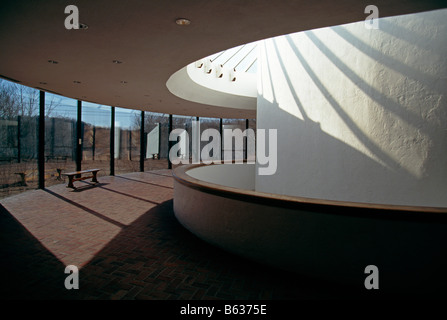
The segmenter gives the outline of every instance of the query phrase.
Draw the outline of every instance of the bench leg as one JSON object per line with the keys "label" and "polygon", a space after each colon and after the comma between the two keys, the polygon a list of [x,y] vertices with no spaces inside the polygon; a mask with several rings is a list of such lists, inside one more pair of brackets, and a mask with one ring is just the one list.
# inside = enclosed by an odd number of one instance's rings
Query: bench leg
{"label": "bench leg", "polygon": [[98,183],[97,176],[97,172],[93,172],[92,182],[97,183]]}
{"label": "bench leg", "polygon": [[56,169],[56,170],[58,174],[58,177],[57,175],[56,180],[62,181],[62,179],[61,172],[62,174],[62,169]]}
{"label": "bench leg", "polygon": [[21,185],[23,186],[27,186],[27,184],[25,178],[25,174],[23,173],[18,174],[20,175],[21,181]]}
{"label": "bench leg", "polygon": [[73,176],[72,176],[67,177],[69,178],[68,186],[66,187],[71,188],[75,189],[73,182]]}

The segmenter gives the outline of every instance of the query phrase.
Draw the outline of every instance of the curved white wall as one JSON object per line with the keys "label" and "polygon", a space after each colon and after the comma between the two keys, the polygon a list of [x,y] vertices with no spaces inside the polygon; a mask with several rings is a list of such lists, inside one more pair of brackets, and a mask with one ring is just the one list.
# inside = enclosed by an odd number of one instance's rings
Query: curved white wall
{"label": "curved white wall", "polygon": [[255,164],[250,164],[246,163],[242,164],[235,163],[233,164],[227,164],[213,165],[195,168],[195,169],[188,170],[186,174],[194,178],[199,180],[224,186],[248,190],[255,190]]}
{"label": "curved white wall", "polygon": [[[445,292],[447,260],[446,251],[447,224],[444,211],[429,210],[425,212],[397,211],[389,208],[371,209],[347,205],[342,207],[307,202],[302,199],[291,200],[284,196],[272,197],[272,195],[249,191],[245,192],[209,185],[205,181],[214,181],[235,187],[252,176],[253,168],[245,164],[203,166],[191,169],[180,166],[174,172],[174,214],[182,225],[205,241],[242,256],[303,275],[355,286],[364,291],[365,267],[372,264],[378,266],[380,273],[381,292],[388,293],[399,292],[407,294]],[[196,181],[192,177],[203,181]]]}
{"label": "curved white wall", "polygon": [[362,22],[298,33],[266,40],[259,44],[261,72],[258,81],[257,128],[278,129],[278,164],[275,176],[256,176],[256,191],[335,200],[428,206],[447,206],[447,24],[447,9],[429,12],[380,19],[379,29],[366,29]]}

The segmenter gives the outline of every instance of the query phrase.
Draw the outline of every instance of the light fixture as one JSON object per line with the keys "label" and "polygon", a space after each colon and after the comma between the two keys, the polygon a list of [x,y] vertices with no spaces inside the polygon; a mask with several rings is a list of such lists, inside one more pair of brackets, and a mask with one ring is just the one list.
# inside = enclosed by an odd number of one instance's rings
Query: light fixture
{"label": "light fixture", "polygon": [[58,64],[58,61],[56,61],[51,59],[47,61],[50,63],[53,64]]}
{"label": "light fixture", "polygon": [[232,82],[236,81],[236,70],[235,68],[231,70],[230,75],[230,79]]}
{"label": "light fixture", "polygon": [[122,61],[118,60],[113,60],[112,62],[115,64],[122,64]]}
{"label": "light fixture", "polygon": [[119,83],[123,84],[127,84],[129,82],[125,81],[122,81]]}
{"label": "light fixture", "polygon": [[81,82],[76,80],[74,81],[73,82],[73,83],[78,84],[82,83]]}
{"label": "light fixture", "polygon": [[221,65],[220,63],[216,68],[216,77],[221,78],[223,77],[223,71],[224,73],[223,67],[222,63]]}
{"label": "light fixture", "polygon": [[188,19],[184,18],[177,18],[179,19],[175,19],[177,20],[175,21],[177,25],[186,26],[184,25],[188,25],[192,22]]}
{"label": "light fixture", "polygon": [[199,60],[195,62],[196,69],[197,68],[201,68],[202,67],[204,63],[203,64],[203,60]]}
{"label": "light fixture", "polygon": [[211,73],[213,68],[213,64],[211,60],[209,59],[207,59],[205,63],[205,66],[204,71],[209,74]]}
{"label": "light fixture", "polygon": [[88,29],[88,25],[81,23],[79,23],[79,29],[85,30]]}

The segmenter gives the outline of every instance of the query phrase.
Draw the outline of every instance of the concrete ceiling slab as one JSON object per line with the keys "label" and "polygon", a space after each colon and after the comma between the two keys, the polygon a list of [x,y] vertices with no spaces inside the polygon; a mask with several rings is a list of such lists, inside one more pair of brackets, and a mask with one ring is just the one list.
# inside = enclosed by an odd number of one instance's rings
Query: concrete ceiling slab
{"label": "concrete ceiling slab", "polygon": [[[358,0],[342,0],[338,1],[320,0],[313,1],[295,0],[188,0],[160,0],[152,1],[130,0],[125,1],[107,0],[82,0],[67,2],[56,0],[36,1],[14,0],[3,0],[0,12],[0,75],[18,81],[24,85],[60,94],[68,97],[102,104],[142,110],[183,115],[234,118],[255,118],[255,110],[217,107],[184,100],[170,93],[166,86],[166,82],[172,74],[194,61],[220,51],[246,43],[284,34],[364,20],[367,15],[363,11],[370,1]],[[380,17],[390,16],[432,10],[446,7],[446,1],[421,0],[377,0],[373,3],[378,7]],[[75,4],[79,8],[80,22],[88,25],[88,30],[67,30],[64,26],[66,5]],[[191,25],[179,26],[174,21],[180,17],[191,19]],[[115,64],[112,60],[121,60],[122,64]],[[56,60],[58,64],[52,64],[47,60]]]}

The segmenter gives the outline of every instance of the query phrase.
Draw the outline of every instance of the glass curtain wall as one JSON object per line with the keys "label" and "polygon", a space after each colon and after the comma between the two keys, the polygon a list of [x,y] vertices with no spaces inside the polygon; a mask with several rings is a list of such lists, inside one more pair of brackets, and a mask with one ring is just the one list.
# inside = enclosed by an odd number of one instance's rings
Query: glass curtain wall
{"label": "glass curtain wall", "polygon": [[242,144],[238,143],[241,142],[236,137],[232,137],[230,133],[235,133],[234,129],[240,129],[243,133],[246,128],[246,119],[223,119],[223,134],[222,132],[223,140],[223,145],[224,159],[226,159],[227,155],[230,155],[233,160],[243,160],[245,156],[246,142],[245,138],[242,139]]}
{"label": "glass curtain wall", "polygon": [[[205,141],[201,141],[201,152],[202,158],[201,156],[202,161],[204,160],[208,160],[212,161],[217,160],[217,161],[221,160],[221,148],[222,148],[220,139],[217,141],[213,141],[213,138],[209,138],[208,142],[204,136]],[[200,133],[202,138],[203,132],[208,129],[213,129],[220,134],[220,118],[208,118],[202,117],[201,120]],[[215,148],[211,148],[211,146],[217,146]],[[209,149],[205,146],[210,146]]]}
{"label": "glass curtain wall", "polygon": [[135,172],[139,171],[140,151],[140,121],[137,120],[141,117],[141,111],[116,107],[115,110],[115,174],[130,172]]}
{"label": "glass curtain wall", "polygon": [[[37,166],[38,144],[39,90],[0,79],[0,163],[0,198],[38,187],[38,170]],[[140,157],[140,142],[143,138],[143,154],[145,171],[168,168],[169,114],[145,112],[144,123],[144,133],[142,137],[140,132],[141,118],[141,111],[116,107],[115,112],[114,160],[116,174],[139,171]],[[62,173],[76,170],[76,150],[77,100],[53,94],[45,93],[45,146],[44,150],[45,172],[45,185],[50,186],[54,184],[66,182]],[[111,107],[82,101],[81,139],[82,143],[82,169],[100,168],[99,176],[110,175]],[[184,129],[189,139],[182,156],[192,162],[193,153],[197,148],[193,144],[193,140],[201,138],[204,131],[211,128],[220,131],[220,118],[200,118],[199,131],[195,131],[193,125],[196,117],[173,115],[172,129]],[[242,147],[236,143],[236,138],[229,136],[232,140],[230,147],[225,147],[225,135],[221,147],[229,151],[233,159],[255,160],[255,138],[243,139]],[[223,119],[223,129],[239,129],[243,132],[246,128],[246,119]],[[206,159],[217,160],[221,158],[220,150],[210,150]],[[198,150],[203,157],[203,148],[213,142],[211,138],[207,141],[200,141]],[[256,119],[249,119],[249,127],[256,134]]]}
{"label": "glass curtain wall", "polygon": [[247,154],[247,160],[253,162],[256,160],[256,119],[249,119],[249,129],[252,129],[254,133],[254,137],[253,138],[248,140],[249,145],[251,144],[252,147],[250,148],[249,146]]}
{"label": "glass curtain wall", "polygon": [[0,79],[0,190],[0,197],[4,197],[30,189],[37,188],[38,184],[37,157],[37,142],[39,103],[39,91],[19,84]]}
{"label": "glass curtain wall", "polygon": [[[145,171],[160,169],[168,169],[168,152],[169,120],[169,115],[160,113],[145,112],[144,137],[144,165]],[[138,118],[142,118],[140,114]]]}
{"label": "glass curtain wall", "polygon": [[[87,102],[82,102],[82,128],[81,132],[82,144],[82,169],[102,169],[98,172],[98,176],[102,176],[109,175],[110,171],[110,143],[111,121],[111,107]],[[117,142],[115,138],[115,155],[117,152],[116,144]]]}
{"label": "glass curtain wall", "polygon": [[44,157],[45,161],[45,186],[49,186],[60,183],[65,183],[66,179],[61,173],[76,171],[76,132],[77,110],[77,100],[72,99],[46,92],[45,97],[45,153]]}
{"label": "glass curtain wall", "polygon": [[[193,134],[194,130],[194,126],[197,126],[197,131],[200,126],[200,120],[193,125],[193,121],[196,121],[196,117],[184,116],[173,116],[173,121],[172,129],[179,129],[184,130],[184,133],[179,137],[179,141],[181,148],[179,152],[178,151],[178,156],[184,161],[191,163],[193,156],[193,152],[196,150],[193,147],[193,139],[195,138],[195,134]],[[173,144],[176,144],[175,140]]]}

